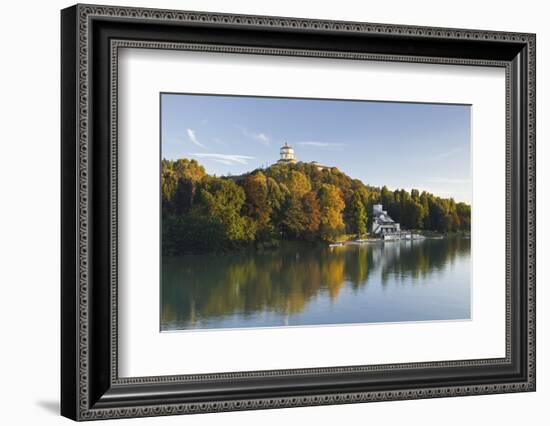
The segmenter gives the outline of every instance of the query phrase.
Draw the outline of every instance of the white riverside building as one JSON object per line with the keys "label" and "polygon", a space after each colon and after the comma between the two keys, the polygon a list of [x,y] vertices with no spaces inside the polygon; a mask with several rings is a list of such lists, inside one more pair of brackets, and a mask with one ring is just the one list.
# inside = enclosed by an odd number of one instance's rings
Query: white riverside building
{"label": "white riverside building", "polygon": [[[278,161],[279,164],[294,164],[299,163],[295,154],[294,148],[287,143],[285,143],[280,149],[280,158]],[[330,170],[331,168],[330,166],[326,166],[321,164],[316,161],[309,163],[313,165],[320,171],[325,170]]]}
{"label": "white riverside building", "polygon": [[373,207],[373,218],[371,230],[371,234],[379,236],[383,238],[388,235],[400,235],[400,224],[394,221],[387,213],[387,211],[383,210],[383,206],[380,204],[375,204]]}

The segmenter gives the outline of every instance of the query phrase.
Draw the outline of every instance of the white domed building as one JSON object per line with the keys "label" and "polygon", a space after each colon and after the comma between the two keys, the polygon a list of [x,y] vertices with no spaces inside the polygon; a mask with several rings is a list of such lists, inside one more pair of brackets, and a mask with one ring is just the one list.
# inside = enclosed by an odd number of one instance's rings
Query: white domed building
{"label": "white domed building", "polygon": [[293,164],[297,163],[297,160],[294,152],[294,148],[289,145],[286,142],[280,149],[280,158],[277,163],[289,163]]}

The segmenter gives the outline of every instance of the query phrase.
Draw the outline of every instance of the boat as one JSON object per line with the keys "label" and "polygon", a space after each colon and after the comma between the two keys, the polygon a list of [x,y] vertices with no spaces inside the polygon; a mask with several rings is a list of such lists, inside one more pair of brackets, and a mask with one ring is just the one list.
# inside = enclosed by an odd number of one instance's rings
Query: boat
{"label": "boat", "polygon": [[383,236],[383,240],[386,241],[396,241],[401,239],[401,235],[396,233],[397,234],[384,234]]}
{"label": "boat", "polygon": [[413,239],[419,240],[423,240],[427,238],[423,235],[419,234],[413,234]]}

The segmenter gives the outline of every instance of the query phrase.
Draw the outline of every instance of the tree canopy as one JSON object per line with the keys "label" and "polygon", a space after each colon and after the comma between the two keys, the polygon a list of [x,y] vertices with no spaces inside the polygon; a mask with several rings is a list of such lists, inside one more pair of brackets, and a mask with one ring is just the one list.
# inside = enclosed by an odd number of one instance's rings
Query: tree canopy
{"label": "tree canopy", "polygon": [[313,163],[278,164],[240,176],[232,177],[216,177],[207,175],[204,168],[196,160],[180,159],[175,161],[163,160],[161,177],[163,252],[168,255],[225,251],[253,244],[272,244],[282,239],[315,240],[331,241],[343,234],[361,236],[367,233],[372,221],[371,213],[374,204],[382,204],[395,221],[400,222],[403,229],[428,230],[444,233],[470,230],[471,207],[463,202],[456,203],[452,198],[441,198],[425,191],[381,188],[370,186],[348,176],[336,168],[319,170]]}

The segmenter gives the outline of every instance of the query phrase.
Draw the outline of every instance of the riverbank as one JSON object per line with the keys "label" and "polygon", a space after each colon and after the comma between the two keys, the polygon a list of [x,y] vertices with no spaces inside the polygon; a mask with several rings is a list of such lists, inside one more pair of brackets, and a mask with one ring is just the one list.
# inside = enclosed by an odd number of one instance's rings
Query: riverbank
{"label": "riverbank", "polygon": [[449,238],[470,238],[470,233],[462,231],[455,232],[441,233],[436,231],[424,230],[407,230],[399,233],[387,235],[385,238],[370,236],[371,235],[359,238],[355,235],[346,234],[339,237],[334,240],[329,242],[329,247],[334,247],[350,245],[356,245],[374,243],[397,241],[410,241],[430,239],[434,240]]}

